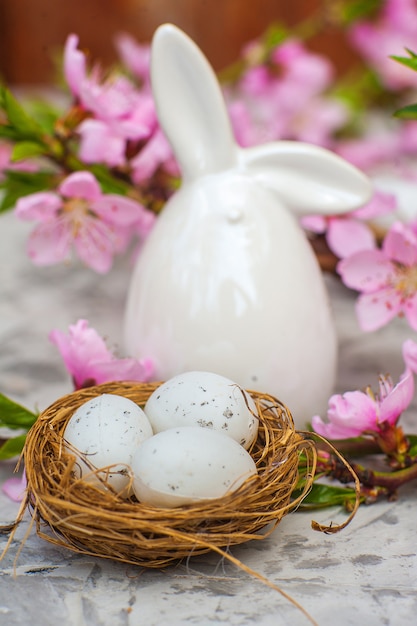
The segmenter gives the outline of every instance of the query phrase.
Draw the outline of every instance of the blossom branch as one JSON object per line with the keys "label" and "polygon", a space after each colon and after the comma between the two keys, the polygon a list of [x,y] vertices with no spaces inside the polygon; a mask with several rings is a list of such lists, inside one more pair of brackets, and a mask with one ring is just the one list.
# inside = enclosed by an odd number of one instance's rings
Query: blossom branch
{"label": "blossom branch", "polygon": [[[384,472],[371,469],[361,464],[354,463],[351,466],[358,478],[365,492],[369,495],[369,490],[372,490],[373,496],[385,495],[390,499],[396,498],[398,489],[407,483],[417,479],[417,462],[414,463],[408,467],[394,471]],[[327,475],[337,480],[343,484],[349,484],[352,480],[352,476],[337,458],[333,458],[332,469],[328,469]]]}

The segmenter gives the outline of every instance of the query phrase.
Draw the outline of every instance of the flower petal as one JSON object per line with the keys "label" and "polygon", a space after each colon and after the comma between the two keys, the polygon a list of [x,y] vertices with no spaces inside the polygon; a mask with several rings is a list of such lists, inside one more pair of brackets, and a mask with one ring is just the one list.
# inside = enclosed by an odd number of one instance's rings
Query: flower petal
{"label": "flower petal", "polygon": [[343,426],[339,426],[329,422],[325,422],[318,416],[314,416],[312,419],[312,426],[315,432],[328,439],[331,440],[345,439],[355,437],[361,434],[356,427],[347,425]]}
{"label": "flower petal", "polygon": [[80,51],[77,48],[79,40],[77,35],[71,33],[67,38],[64,51],[63,68],[65,79],[70,88],[71,92],[75,95],[79,97],[81,84],[86,79],[86,60],[84,54]]}
{"label": "flower petal", "polygon": [[376,422],[376,405],[374,400],[367,394],[361,391],[348,391],[342,395],[338,394],[333,395],[329,400],[328,413],[328,419],[334,424],[340,426],[347,426],[351,428],[355,428],[358,432],[363,432],[367,430],[372,430]]}
{"label": "flower petal", "polygon": [[401,294],[392,288],[387,288],[374,293],[368,294],[361,294],[356,303],[356,313],[360,327],[363,331],[368,332],[376,330],[384,326],[396,316],[400,312],[402,307]]}
{"label": "flower petal", "polygon": [[413,330],[417,331],[417,293],[415,293],[406,299],[403,303],[403,311],[410,326]]}
{"label": "flower petal", "polygon": [[131,165],[133,170],[132,175],[133,180],[136,184],[140,184],[153,175],[158,167],[172,156],[172,151],[168,142],[160,129],[158,129],[138,154],[131,161]]}
{"label": "flower petal", "polygon": [[15,214],[19,219],[31,221],[32,220],[36,220],[44,222],[54,219],[58,210],[62,207],[62,201],[60,197],[53,192],[39,192],[19,198],[15,207]]}
{"label": "flower petal", "polygon": [[133,74],[146,81],[149,79],[150,55],[150,45],[141,45],[130,35],[126,33],[120,33],[122,34],[116,35],[115,42],[118,52],[124,64]]}
{"label": "flower petal", "polygon": [[111,361],[113,358],[104,341],[94,328],[90,328],[88,321],[84,319],[80,319],[74,325],[70,325],[68,335],[58,329],[52,330],[49,334],[49,339],[58,349],[68,371],[71,375],[74,381],[76,388],[81,388],[84,384],[86,380],[96,380],[96,372],[91,362],[99,362],[103,363]]}
{"label": "flower petal", "polygon": [[413,373],[417,373],[417,343],[410,339],[407,339],[403,344],[402,349],[402,353],[403,357],[406,367],[410,369]]}
{"label": "flower petal", "polygon": [[397,222],[393,224],[385,237],[382,245],[382,249],[385,255],[391,259],[397,262],[410,267],[417,264],[417,238],[414,232],[404,224],[400,222]]}
{"label": "flower petal", "polygon": [[390,425],[394,425],[398,420],[404,410],[408,408],[414,396],[414,378],[411,371],[406,371],[403,375],[398,383],[394,387],[390,393],[384,398],[380,404],[380,422],[388,422]]}
{"label": "flower petal", "polygon": [[21,477],[12,477],[8,479],[3,483],[2,487],[2,491],[12,500],[18,502],[23,500],[25,495],[27,483],[26,475],[24,471]]}
{"label": "flower petal", "polygon": [[362,220],[369,220],[394,212],[398,207],[398,203],[397,196],[394,194],[376,190],[370,201],[362,207],[352,212],[352,216]]}
{"label": "flower petal", "polygon": [[144,382],[150,379],[154,370],[152,362],[147,359],[142,361],[131,358],[113,359],[107,362],[98,362],[91,365],[94,367],[94,377],[97,384],[115,381],[133,381]]}
{"label": "flower petal", "polygon": [[62,195],[66,197],[76,197],[91,201],[97,200],[101,195],[101,191],[99,183],[92,173],[85,171],[78,171],[69,175],[59,186],[59,190]]}
{"label": "flower petal", "polygon": [[111,227],[100,220],[95,218],[87,218],[80,226],[78,233],[74,241],[74,245],[80,259],[89,267],[102,274],[106,273],[110,270],[113,260],[113,256],[117,247],[116,241],[117,237],[115,233]]}
{"label": "flower petal", "polygon": [[151,213],[141,204],[129,198],[114,194],[105,194],[90,207],[107,222],[117,225],[124,226],[132,225],[141,220],[144,213]]}
{"label": "flower petal", "polygon": [[337,266],[337,270],[341,277],[344,284],[349,287],[366,293],[370,293],[383,288],[395,273],[395,269],[393,265],[381,250],[363,250],[348,257],[339,262]]}
{"label": "flower petal", "polygon": [[112,167],[125,164],[125,156],[126,142],[125,138],[118,134],[107,124],[103,121],[95,119],[86,119],[77,129],[81,136],[81,142],[79,155],[82,160],[87,163],[104,163]]}
{"label": "flower petal", "polygon": [[33,230],[29,236],[27,245],[28,255],[34,264],[40,266],[47,266],[59,263],[69,258],[72,238],[70,227],[66,219],[58,219],[53,221],[41,223]]}
{"label": "flower petal", "polygon": [[326,238],[330,248],[335,255],[342,259],[350,256],[360,251],[369,249],[372,250],[376,247],[375,238],[371,230],[366,224],[355,219],[348,218],[334,219],[330,220]]}
{"label": "flower petal", "polygon": [[303,228],[312,232],[320,234],[325,232],[327,228],[327,220],[324,216],[320,215],[308,215],[301,218],[300,222]]}
{"label": "flower petal", "polygon": [[367,394],[360,391],[351,391],[342,395],[338,394],[333,395],[329,400],[328,407],[327,423],[323,422],[320,417],[316,416],[312,419],[312,424],[315,431],[322,435],[332,439],[339,439],[355,437],[367,431],[372,431],[376,429],[377,417],[377,409],[375,401]]}

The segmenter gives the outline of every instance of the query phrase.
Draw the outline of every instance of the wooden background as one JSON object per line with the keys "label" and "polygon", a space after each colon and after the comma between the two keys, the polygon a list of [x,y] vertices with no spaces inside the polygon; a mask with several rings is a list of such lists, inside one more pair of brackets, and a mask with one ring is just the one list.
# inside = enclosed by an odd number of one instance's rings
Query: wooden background
{"label": "wooden background", "polygon": [[[107,64],[116,59],[112,38],[117,31],[127,31],[141,41],[149,41],[158,24],[169,21],[184,29],[199,44],[217,71],[236,59],[243,44],[260,35],[271,22],[278,21],[290,25],[311,14],[321,5],[321,0],[0,0],[0,76],[10,84],[44,84],[53,80],[54,72],[51,56],[62,48],[68,34],[74,32],[79,35],[81,48],[90,52],[91,58]],[[329,28],[325,33],[311,42],[312,49],[327,53],[341,71],[356,61],[354,54],[339,33]]]}

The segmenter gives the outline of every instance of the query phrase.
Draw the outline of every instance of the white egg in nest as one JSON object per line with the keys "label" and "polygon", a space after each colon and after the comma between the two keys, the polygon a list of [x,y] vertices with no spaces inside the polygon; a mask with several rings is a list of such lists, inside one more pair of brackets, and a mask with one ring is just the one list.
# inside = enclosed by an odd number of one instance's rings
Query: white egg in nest
{"label": "white egg in nest", "polygon": [[132,459],[132,470],[134,475],[133,490],[138,500],[149,505],[164,508],[172,508],[193,503],[222,497],[238,489],[249,477],[257,474],[257,468],[251,455],[236,441],[220,432],[191,426],[172,428],[155,434],[140,445]]}
{"label": "white egg in nest", "polygon": [[252,397],[232,380],[212,372],[198,371],[190,371],[175,376],[166,381],[153,392],[146,403],[144,410],[152,426],[154,434],[176,426],[196,426],[219,431],[235,440],[246,449],[249,449],[257,437],[259,422],[255,403]]}
{"label": "white egg in nest", "polygon": [[[149,421],[143,410],[130,399],[116,394],[102,394],[86,402],[75,411],[67,424],[63,435],[70,452],[76,454],[77,460],[74,466],[74,471],[77,476],[104,487],[103,481],[107,481],[114,490],[119,493],[126,489],[130,480],[130,466],[133,454],[142,442],[153,435],[153,431]],[[108,468],[98,473],[99,478],[95,473],[95,469]]]}

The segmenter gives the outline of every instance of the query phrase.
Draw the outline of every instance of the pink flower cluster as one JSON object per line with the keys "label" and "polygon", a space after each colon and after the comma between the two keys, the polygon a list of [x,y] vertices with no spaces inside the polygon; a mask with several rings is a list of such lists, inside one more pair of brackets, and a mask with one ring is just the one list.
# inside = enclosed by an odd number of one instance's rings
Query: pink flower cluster
{"label": "pink flower cluster", "polygon": [[[387,126],[385,122],[382,127],[374,128],[365,128],[368,121],[365,114],[363,118],[364,128],[360,136],[338,141],[334,150],[341,156],[363,171],[371,173],[382,165],[389,164],[391,168],[409,175],[406,161],[417,154],[417,121],[402,122],[399,126]],[[415,178],[415,172],[412,177]]]}
{"label": "pink flower cluster", "polygon": [[[149,81],[149,48],[135,43],[128,35],[120,35],[117,39],[118,48],[126,64],[141,82],[139,89],[128,77],[121,74],[114,74],[104,79],[99,67],[95,66],[88,74],[85,55],[78,49],[78,37],[72,33],[67,40],[64,53],[64,74],[69,87],[78,105],[85,112],[86,117],[76,129],[81,138],[79,155],[84,163],[104,163],[111,167],[130,167],[133,182],[140,182],[152,175],[162,163],[174,169],[170,147],[159,129]],[[128,152],[133,154],[133,158],[128,158]]]}
{"label": "pink flower cluster", "polygon": [[384,0],[381,12],[376,22],[358,22],[353,25],[350,31],[350,38],[352,43],[375,71],[387,89],[396,90],[417,86],[417,73],[409,71],[407,68],[391,59],[391,55],[404,55],[405,49],[415,50],[417,35],[417,8],[415,0]]}
{"label": "pink flower cluster", "polygon": [[[226,96],[234,130],[238,141],[242,147],[279,139],[296,139],[331,147],[333,132],[343,126],[347,119],[347,110],[343,104],[327,95],[333,79],[333,69],[329,60],[323,56],[310,52],[303,43],[296,39],[288,39],[272,51],[268,63],[262,62],[252,64],[240,79],[237,84],[226,89]],[[251,56],[255,42],[245,50],[246,56]]]}
{"label": "pink flower cluster", "polygon": [[[407,48],[415,52],[417,36],[417,5],[415,0],[384,0],[375,21],[355,21],[347,32],[351,44],[357,51],[367,67],[373,71],[375,79],[382,89],[401,94],[406,90],[414,90],[417,86],[417,73],[390,57],[394,56],[407,56]],[[415,156],[417,149],[417,122],[412,120],[398,124],[388,123],[385,114],[381,124],[370,123],[365,109],[361,114],[360,122],[362,127],[358,136],[337,141],[336,151],[359,168],[369,172],[379,165],[388,163],[392,166],[403,168],[405,159],[410,156]],[[375,110],[371,113],[375,119]]]}

